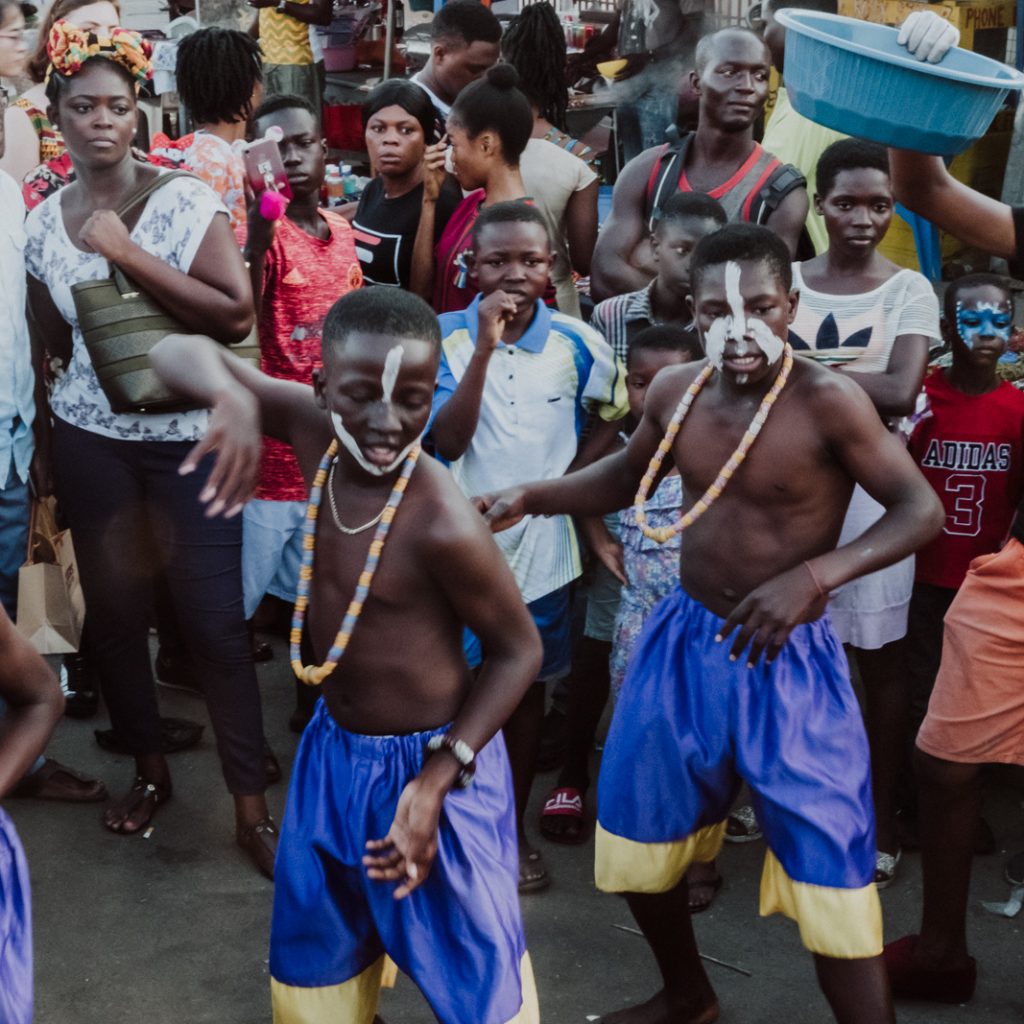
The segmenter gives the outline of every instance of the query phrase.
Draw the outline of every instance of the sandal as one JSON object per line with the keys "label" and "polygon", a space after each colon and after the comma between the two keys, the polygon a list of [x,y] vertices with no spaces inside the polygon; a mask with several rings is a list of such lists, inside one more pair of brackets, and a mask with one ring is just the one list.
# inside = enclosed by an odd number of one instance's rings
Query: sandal
{"label": "sandal", "polygon": [[550,884],[550,879],[540,851],[531,848],[528,852],[520,853],[518,892],[524,894],[539,892],[547,888]]}
{"label": "sandal", "polygon": [[274,881],[274,870],[279,834],[278,828],[273,820],[268,816],[252,824],[239,829],[236,833],[236,842],[244,850],[255,867],[269,880]]}
{"label": "sandal", "polygon": [[14,797],[61,801],[66,802],[95,802],[105,800],[108,795],[107,789],[103,782],[89,777],[50,758],[46,758],[42,766],[36,771],[25,776],[9,794]]}
{"label": "sandal", "polygon": [[[108,808],[103,817],[104,826],[116,834],[133,835],[142,831],[150,825],[157,808],[171,798],[172,790],[169,782],[163,785],[158,785],[147,780],[143,776],[137,775],[127,795],[121,803],[125,812],[120,821],[116,823],[109,817],[118,805],[116,804]],[[129,820],[140,810],[146,811],[144,818],[132,827],[127,827]]]}
{"label": "sandal", "polygon": [[[691,880],[687,877],[688,903],[689,912],[691,916],[704,912],[710,908],[722,886],[724,880],[722,875],[716,872],[715,876],[709,880]],[[710,896],[703,902],[694,903],[694,894],[701,890],[710,890]]]}
{"label": "sandal", "polygon": [[886,889],[895,879],[903,851],[899,848],[894,855],[881,851],[876,851],[876,867],[874,875],[874,882],[878,890]]}
{"label": "sandal", "polygon": [[539,821],[540,832],[544,837],[553,842],[569,845],[577,845],[585,841],[587,835],[586,820],[583,804],[583,791],[574,787],[557,787],[550,792],[544,804]]}
{"label": "sandal", "polygon": [[753,806],[745,805],[734,810],[728,815],[724,839],[727,842],[740,844],[755,841],[763,837],[763,832],[759,824]]}

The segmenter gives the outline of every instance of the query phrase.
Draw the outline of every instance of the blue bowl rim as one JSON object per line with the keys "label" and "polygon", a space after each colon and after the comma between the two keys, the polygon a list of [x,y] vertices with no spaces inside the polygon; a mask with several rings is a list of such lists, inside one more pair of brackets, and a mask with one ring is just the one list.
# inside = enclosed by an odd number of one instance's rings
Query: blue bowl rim
{"label": "blue bowl rim", "polygon": [[[873,23],[824,12],[795,9],[782,9],[774,15],[785,28],[819,41],[883,62],[908,69],[918,71],[951,81],[958,81],[991,88],[1021,90],[1024,86],[1024,74],[1008,65],[977,54],[972,55],[1001,69],[1007,77],[986,76],[963,71],[954,71],[940,63],[932,64],[912,57],[889,54],[850,40],[840,40],[803,19],[808,18],[829,22]],[[878,26],[896,33],[896,29],[889,26]]]}

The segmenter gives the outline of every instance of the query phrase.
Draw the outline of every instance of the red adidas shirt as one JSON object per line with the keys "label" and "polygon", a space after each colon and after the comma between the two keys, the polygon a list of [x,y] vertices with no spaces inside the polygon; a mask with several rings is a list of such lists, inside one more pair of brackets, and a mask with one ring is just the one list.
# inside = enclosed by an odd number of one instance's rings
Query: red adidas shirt
{"label": "red adidas shirt", "polygon": [[945,506],[945,525],[938,537],[916,553],[916,581],[943,587],[959,588],[972,558],[997,551],[1005,540],[1024,487],[1024,394],[1005,382],[985,395],[967,395],[953,388],[940,368],[929,375],[924,384],[928,407],[913,431],[909,446],[911,454]]}
{"label": "red adidas shirt", "polygon": [[[282,218],[265,261],[259,332],[262,372],[276,378],[310,384],[313,370],[321,366],[321,338],[324,319],[336,300],[364,283],[356,252],[353,233],[346,219],[330,210],[319,210],[332,232],[327,240],[316,239],[294,225],[287,217]],[[255,496],[261,500],[304,501],[308,495],[291,446],[271,438],[264,438],[260,483]]]}

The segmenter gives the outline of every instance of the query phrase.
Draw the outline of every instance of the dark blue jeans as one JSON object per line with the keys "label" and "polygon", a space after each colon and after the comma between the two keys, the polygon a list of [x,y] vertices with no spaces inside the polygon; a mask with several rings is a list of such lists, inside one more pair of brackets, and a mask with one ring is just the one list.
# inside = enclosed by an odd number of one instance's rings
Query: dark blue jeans
{"label": "dark blue jeans", "polygon": [[182,635],[206,697],[227,787],[234,795],[252,795],[264,792],[263,735],[259,693],[243,611],[241,571],[242,519],[206,518],[198,500],[211,468],[208,460],[192,475],[179,476],[178,467],[192,446],[190,442],[121,441],[54,420],[53,459],[58,497],[71,528],[88,612],[90,644],[113,728],[134,755],[154,754],[161,750],[159,714],[149,653],[148,631],[152,618],[154,576],[158,568],[165,575]]}

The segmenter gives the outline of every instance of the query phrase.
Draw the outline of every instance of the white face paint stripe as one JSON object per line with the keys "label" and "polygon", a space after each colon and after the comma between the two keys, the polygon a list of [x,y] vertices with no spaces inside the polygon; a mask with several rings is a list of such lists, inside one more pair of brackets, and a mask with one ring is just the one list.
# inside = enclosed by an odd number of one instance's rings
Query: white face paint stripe
{"label": "white face paint stripe", "polygon": [[383,476],[392,472],[402,464],[409,453],[420,440],[422,436],[418,437],[399,453],[392,462],[384,466],[377,466],[366,459],[354,437],[348,432],[343,423],[341,416],[332,410],[331,415],[332,424],[339,440],[359,466],[370,475],[377,476]]}
{"label": "white face paint stripe", "polygon": [[730,261],[726,264],[725,275],[725,282],[727,301],[732,312],[730,328],[727,335],[737,342],[736,356],[742,357],[748,354],[745,341],[745,336],[748,330],[748,324],[745,315],[743,299],[740,289],[741,269],[737,263]]}
{"label": "white face paint stripe", "polygon": [[403,347],[399,344],[390,349],[387,353],[381,379],[383,402],[387,405],[391,404],[394,387],[396,383],[404,353]]}

